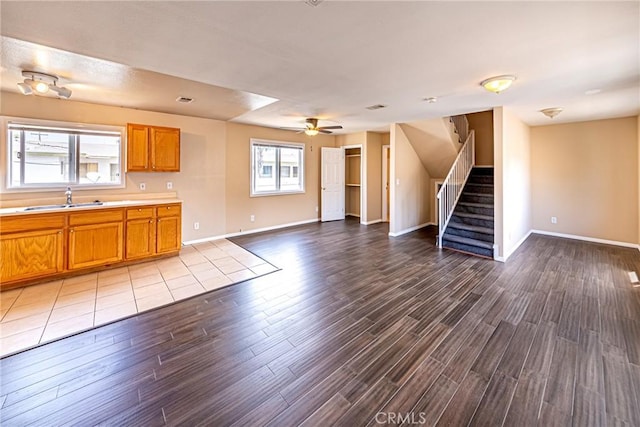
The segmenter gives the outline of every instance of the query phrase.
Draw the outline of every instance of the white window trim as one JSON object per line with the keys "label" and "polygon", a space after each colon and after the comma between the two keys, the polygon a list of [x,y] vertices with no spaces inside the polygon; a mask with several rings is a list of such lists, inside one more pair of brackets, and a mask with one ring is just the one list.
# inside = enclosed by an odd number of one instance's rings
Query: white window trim
{"label": "white window trim", "polygon": [[[281,196],[295,194],[302,194],[306,193],[306,183],[305,176],[306,172],[305,159],[306,154],[305,149],[305,144],[302,143],[288,142],[251,138],[250,141],[250,157],[249,161],[250,171],[250,197]],[[301,163],[298,171],[301,181],[302,190],[297,190],[265,192],[254,193],[255,176],[254,159],[254,145],[267,145],[277,147],[302,149]],[[273,167],[273,173],[280,173],[277,167]]]}
{"label": "white window trim", "polygon": [[[18,117],[4,116],[0,118],[2,126],[2,135],[0,141],[1,150],[0,151],[0,161],[5,172],[0,178],[2,191],[7,193],[52,192],[64,191],[69,186],[73,189],[81,190],[114,189],[126,188],[126,177],[125,173],[126,155],[126,128],[122,126],[46,120]],[[30,125],[57,128],[84,130],[89,129],[99,131],[119,132],[121,136],[120,147],[120,183],[116,184],[82,184],[84,185],[55,183],[49,184],[39,184],[17,187],[9,187],[10,177],[10,169],[8,163],[10,156],[10,147],[8,139],[8,131],[10,123]]]}

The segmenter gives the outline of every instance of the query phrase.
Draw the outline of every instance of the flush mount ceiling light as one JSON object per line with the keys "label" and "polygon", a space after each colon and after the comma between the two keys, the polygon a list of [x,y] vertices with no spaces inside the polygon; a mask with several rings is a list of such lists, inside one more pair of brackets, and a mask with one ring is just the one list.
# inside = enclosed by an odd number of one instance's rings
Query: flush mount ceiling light
{"label": "flush mount ceiling light", "polygon": [[563,111],[563,109],[558,107],[553,107],[555,108],[548,108],[540,110],[540,112],[544,114],[546,116],[552,119]]}
{"label": "flush mount ceiling light", "polygon": [[425,101],[428,103],[433,103],[437,102],[437,98],[435,97],[427,97],[429,98],[424,98],[424,102]]}
{"label": "flush mount ceiling light", "polygon": [[493,77],[483,80],[480,85],[489,91],[497,94],[509,88],[516,79],[515,75],[503,75],[499,76]]}
{"label": "flush mount ceiling light", "polygon": [[25,77],[24,82],[18,83],[18,87],[21,93],[25,95],[30,95],[34,93],[39,94],[45,94],[51,91],[56,93],[60,97],[67,99],[71,96],[72,92],[68,89],[57,85],[58,78],[57,76],[39,72],[31,71],[22,71],[22,76]]}

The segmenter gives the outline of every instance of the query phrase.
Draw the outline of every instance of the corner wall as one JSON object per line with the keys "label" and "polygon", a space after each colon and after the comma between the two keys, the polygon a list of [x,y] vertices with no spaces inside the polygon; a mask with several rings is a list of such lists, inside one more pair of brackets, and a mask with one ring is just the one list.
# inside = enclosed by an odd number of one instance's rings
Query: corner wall
{"label": "corner wall", "polygon": [[[226,160],[225,199],[226,223],[225,234],[229,234],[302,222],[318,221],[320,208],[320,166],[322,146],[335,147],[335,137],[327,135],[319,135],[312,137],[289,131],[228,122],[226,137]],[[275,141],[305,143],[305,193],[285,195],[250,197],[250,138],[255,138]],[[250,215],[255,215],[255,222],[250,221]]]}
{"label": "corner wall", "polygon": [[476,166],[494,166],[494,133],[493,110],[465,114],[469,123],[469,127],[475,131],[475,150]]}
{"label": "corner wall", "polygon": [[391,127],[390,143],[391,149],[391,187],[390,196],[391,200],[390,213],[391,220],[389,234],[394,237],[420,228],[429,224],[429,195],[430,177],[413,147],[400,125],[394,123]]}
{"label": "corner wall", "polygon": [[[531,153],[533,200],[533,228],[540,231],[565,234],[636,245],[640,239],[639,150],[639,118],[634,116],[624,118],[532,127]],[[557,217],[557,224],[551,224],[551,217]]]}
{"label": "corner wall", "polygon": [[[183,200],[183,212],[182,237],[186,241],[222,235],[227,232],[225,207],[226,155],[226,123],[222,121],[93,104],[68,100],[1,92],[0,115],[19,118],[124,126],[128,123],[136,123],[181,128],[181,172],[173,173],[125,173],[125,188],[102,190],[74,190],[74,194],[80,197],[100,198],[110,196],[135,194],[141,196],[146,194],[166,192],[166,182],[171,181],[178,198]],[[59,190],[44,192],[1,192],[0,204],[9,203],[26,206],[30,200],[59,197],[62,202],[64,195]],[[0,139],[0,179],[6,179],[6,132],[2,132]],[[139,183],[146,183],[146,191],[139,191]],[[200,221],[200,230],[194,230],[192,224]]]}
{"label": "corner wall", "polygon": [[495,244],[498,245],[496,255],[498,260],[505,261],[513,253],[529,234],[532,226],[531,214],[532,198],[531,186],[530,137],[530,128],[506,108],[500,107],[495,109],[493,114],[495,132],[494,137],[495,189]]}

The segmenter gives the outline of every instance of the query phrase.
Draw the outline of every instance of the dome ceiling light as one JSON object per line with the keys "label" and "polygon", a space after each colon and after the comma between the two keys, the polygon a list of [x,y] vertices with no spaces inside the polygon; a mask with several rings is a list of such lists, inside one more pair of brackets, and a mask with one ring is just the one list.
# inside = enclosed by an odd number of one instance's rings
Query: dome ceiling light
{"label": "dome ceiling light", "polygon": [[512,75],[503,75],[499,76],[493,77],[483,80],[480,85],[489,91],[498,94],[509,88],[516,79],[516,76]]}
{"label": "dome ceiling light", "polygon": [[73,91],[61,86],[57,86],[58,77],[54,75],[33,71],[22,71],[22,76],[25,77],[24,82],[18,83],[18,87],[21,93],[25,95],[38,94],[44,95],[50,91],[55,92],[58,97],[68,99],[71,95]]}
{"label": "dome ceiling light", "polygon": [[558,107],[553,107],[555,108],[547,108],[540,110],[541,113],[548,117],[552,119],[563,111],[563,109]]}

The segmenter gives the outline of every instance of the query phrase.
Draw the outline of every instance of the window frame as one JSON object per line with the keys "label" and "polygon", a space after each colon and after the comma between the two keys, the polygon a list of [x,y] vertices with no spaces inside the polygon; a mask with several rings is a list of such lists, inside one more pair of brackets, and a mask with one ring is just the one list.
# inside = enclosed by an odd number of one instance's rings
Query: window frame
{"label": "window frame", "polygon": [[[126,128],[122,126],[45,120],[17,117],[5,117],[1,117],[2,125],[2,142],[3,146],[1,160],[5,172],[2,176],[2,191],[9,193],[38,192],[46,192],[63,191],[68,187],[79,190],[126,188],[126,177],[125,173],[126,159]],[[120,138],[119,151],[119,167],[120,183],[95,183],[85,184],[77,182],[69,183],[46,183],[24,184],[17,186],[11,186],[11,143],[9,133],[11,129],[11,124],[27,128],[39,128],[88,134],[95,133],[110,133],[119,134]],[[73,161],[74,167],[73,175],[79,173],[79,156],[80,146],[78,142],[78,152],[70,149],[70,161]]]}
{"label": "window frame", "polygon": [[[301,194],[306,193],[305,170],[305,144],[292,142],[279,141],[251,138],[249,146],[250,150],[250,197],[280,196],[284,195]],[[255,191],[256,178],[255,151],[255,146],[263,146],[277,149],[276,161],[272,168],[273,173],[275,175],[277,190],[273,191]],[[280,189],[281,175],[280,148],[286,148],[297,149],[301,151],[300,156],[300,163],[298,166],[298,173],[300,180],[300,189],[292,190],[284,190]]]}

